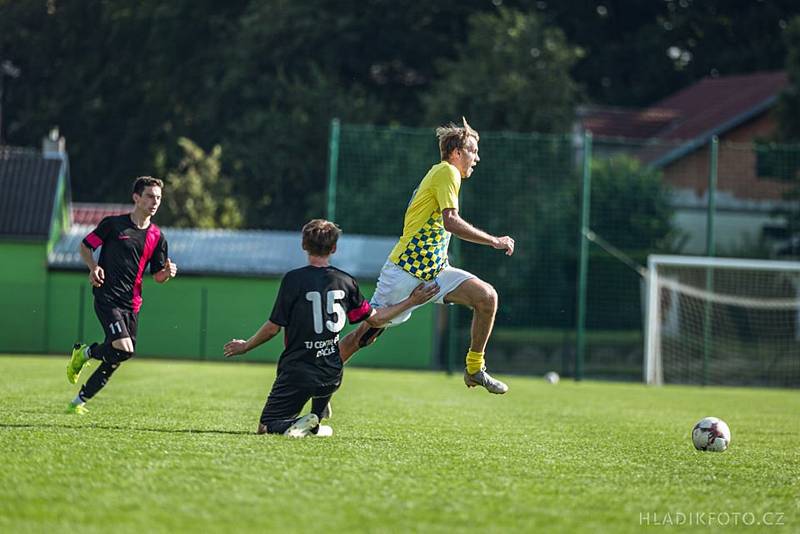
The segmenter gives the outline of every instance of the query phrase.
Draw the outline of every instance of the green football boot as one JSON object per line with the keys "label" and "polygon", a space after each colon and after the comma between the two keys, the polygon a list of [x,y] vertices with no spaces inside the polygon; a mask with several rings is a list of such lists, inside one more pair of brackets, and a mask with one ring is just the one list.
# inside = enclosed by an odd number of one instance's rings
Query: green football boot
{"label": "green football boot", "polygon": [[86,345],[76,343],[73,348],[71,358],[67,367],[67,377],[69,382],[73,384],[77,383],[81,371],[89,359],[85,354]]}
{"label": "green football boot", "polygon": [[75,404],[70,402],[67,408],[66,412],[69,414],[84,415],[88,414],[89,410],[85,406],[84,404]]}

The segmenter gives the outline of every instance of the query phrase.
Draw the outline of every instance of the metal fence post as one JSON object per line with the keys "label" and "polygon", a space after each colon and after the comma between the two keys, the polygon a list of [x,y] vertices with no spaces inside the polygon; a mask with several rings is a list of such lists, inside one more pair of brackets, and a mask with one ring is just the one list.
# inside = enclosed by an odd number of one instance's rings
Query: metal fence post
{"label": "metal fence post", "polygon": [[341,125],[339,119],[335,118],[331,120],[329,143],[329,156],[328,179],[327,202],[327,219],[331,221],[335,221],[336,213],[336,202],[338,169],[338,163]]}
{"label": "metal fence post", "polygon": [[[710,145],[710,165],[708,183],[708,197],[706,243],[706,256],[711,257],[715,256],[715,196],[717,185],[718,171],[719,141],[717,136],[713,136]],[[710,302],[706,301],[704,308],[704,340],[703,344],[704,350],[702,370],[702,385],[708,385],[709,362],[711,354],[711,345],[713,333],[711,327],[712,311]],[[706,288],[707,292],[713,292],[714,282],[714,274],[712,268],[706,268]]]}
{"label": "metal fence post", "polygon": [[590,132],[586,131],[583,137],[583,165],[581,207],[580,242],[579,253],[579,269],[577,285],[578,295],[576,326],[576,345],[575,380],[580,381],[583,377],[583,368],[585,353],[585,334],[586,300],[588,269],[588,243],[587,234],[589,230],[590,222],[591,182],[592,136]]}
{"label": "metal fence post", "polygon": [[200,296],[200,327],[199,332],[200,336],[199,341],[200,354],[203,359],[207,359],[208,356],[207,351],[208,323],[208,288],[202,286]]}

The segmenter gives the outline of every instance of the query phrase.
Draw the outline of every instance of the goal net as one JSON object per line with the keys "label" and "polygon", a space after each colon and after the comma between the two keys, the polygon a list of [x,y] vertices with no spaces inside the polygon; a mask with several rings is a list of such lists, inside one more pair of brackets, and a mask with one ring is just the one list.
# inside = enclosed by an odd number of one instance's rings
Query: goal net
{"label": "goal net", "polygon": [[648,258],[644,377],[648,384],[686,384],[800,387],[800,262],[654,255]]}

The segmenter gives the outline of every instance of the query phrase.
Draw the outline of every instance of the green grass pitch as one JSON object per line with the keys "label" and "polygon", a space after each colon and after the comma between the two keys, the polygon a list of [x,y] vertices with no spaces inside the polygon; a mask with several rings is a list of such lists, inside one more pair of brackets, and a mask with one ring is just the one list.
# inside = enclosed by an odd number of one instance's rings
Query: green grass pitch
{"label": "green grass pitch", "polygon": [[[710,526],[750,526],[747,530],[800,531],[800,392],[783,390],[676,387],[650,388],[637,384],[562,381],[553,387],[540,378],[506,377],[511,391],[503,397],[464,387],[460,377],[441,373],[347,369],[342,389],[334,396],[333,438],[296,440],[254,434],[258,416],[274,376],[274,365],[134,360],[123,365],[107,388],[88,405],[92,413],[83,417],[63,413],[76,388],[65,381],[65,358],[4,356],[0,358],[0,532],[381,532],[638,532],[644,527],[674,524],[671,530],[707,531]],[[733,446],[724,454],[694,451],[689,435],[694,422],[708,415],[720,417],[731,425]]]}

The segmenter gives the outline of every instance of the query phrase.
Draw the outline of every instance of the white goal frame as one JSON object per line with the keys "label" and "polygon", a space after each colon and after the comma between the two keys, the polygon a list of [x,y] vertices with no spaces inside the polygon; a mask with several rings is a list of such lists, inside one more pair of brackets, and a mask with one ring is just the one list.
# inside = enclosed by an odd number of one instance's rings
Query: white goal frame
{"label": "white goal frame", "polygon": [[649,255],[647,263],[646,288],[647,288],[646,301],[644,347],[644,363],[643,368],[644,382],[649,385],[663,385],[663,374],[659,325],[661,319],[659,312],[658,290],[660,279],[659,266],[709,267],[719,269],[744,269],[768,271],[793,271],[800,272],[800,262],[773,260],[763,260],[675,255]]}

